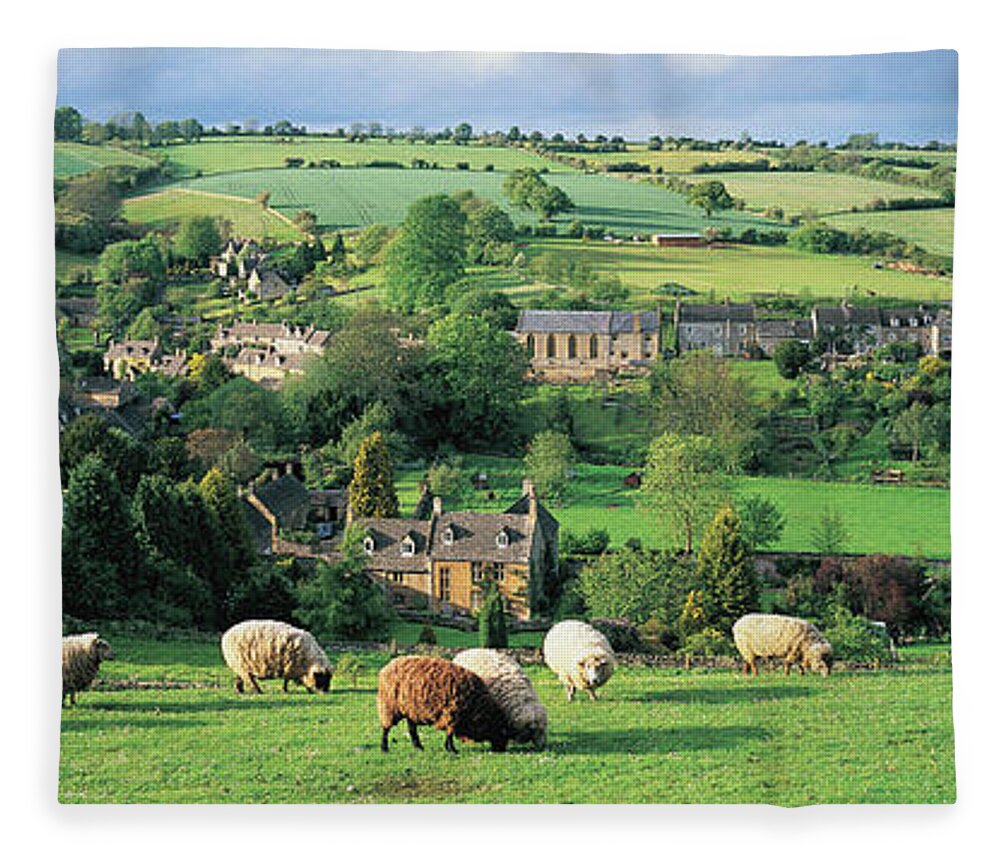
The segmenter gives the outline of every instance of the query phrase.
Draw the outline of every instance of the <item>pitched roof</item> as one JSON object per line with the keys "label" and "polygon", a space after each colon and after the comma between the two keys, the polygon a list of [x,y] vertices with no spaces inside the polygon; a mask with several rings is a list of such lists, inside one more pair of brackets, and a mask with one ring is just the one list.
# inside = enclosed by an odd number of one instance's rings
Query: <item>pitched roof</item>
{"label": "pitched roof", "polygon": [[[421,572],[428,570],[428,553],[430,534],[430,522],[408,518],[360,518],[355,521],[374,542],[373,552],[368,553],[370,567],[379,570]],[[403,555],[402,542],[408,535],[414,543],[414,553],[410,555]]]}
{"label": "pitched roof", "polygon": [[812,335],[812,325],[809,319],[795,319],[793,320],[761,320],[757,322],[757,330],[758,336],[776,338],[780,337],[810,339]]}
{"label": "pitched roof", "polygon": [[[471,512],[445,513],[438,519],[433,537],[432,553],[435,559],[443,561],[483,561],[501,563],[527,563],[531,558],[532,535],[528,516],[513,514],[494,514]],[[502,530],[507,534],[507,546],[501,546],[496,539]],[[450,544],[445,542],[445,532],[450,528],[453,539]]]}
{"label": "pitched roof", "polygon": [[570,311],[548,310],[522,310],[519,315],[516,331],[523,332],[594,334],[612,334],[627,333],[633,330],[634,319],[638,317],[640,331],[645,332],[653,332],[659,329],[659,314],[655,311],[636,312],[626,311]]}
{"label": "pitched roof", "polygon": [[302,512],[303,508],[308,512],[310,505],[310,498],[308,490],[294,475],[286,474],[272,481],[254,489],[254,494],[257,498],[280,522]]}
{"label": "pitched roof", "polygon": [[852,305],[845,304],[837,306],[827,307],[818,306],[814,308],[814,314],[818,325],[822,327],[870,326],[877,326],[881,324],[881,313],[878,307],[856,307]]}
{"label": "pitched roof", "polygon": [[679,303],[678,308],[678,320],[683,323],[700,322],[745,322],[749,323],[755,321],[755,310],[753,304],[734,304],[729,302],[721,304],[689,304]]}
{"label": "pitched roof", "polygon": [[[537,516],[540,525],[547,536],[553,536],[559,531],[559,523],[541,502],[536,500],[537,506]],[[511,514],[528,515],[530,504],[530,499],[528,495],[524,494],[513,504],[507,508],[506,513]]]}

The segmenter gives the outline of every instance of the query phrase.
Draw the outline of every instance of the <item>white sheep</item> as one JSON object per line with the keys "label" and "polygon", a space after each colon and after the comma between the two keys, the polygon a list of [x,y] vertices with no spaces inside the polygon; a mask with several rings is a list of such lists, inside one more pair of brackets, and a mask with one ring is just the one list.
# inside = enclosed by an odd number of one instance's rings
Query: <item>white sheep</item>
{"label": "white sheep", "polygon": [[595,690],[606,683],[611,677],[617,664],[614,652],[606,637],[599,631],[584,622],[571,620],[556,623],[548,632],[543,643],[543,656],[548,667],[555,672],[566,689],[568,700],[572,701],[577,690],[585,690],[593,701],[597,698]]}
{"label": "white sheep", "polygon": [[780,615],[755,613],[743,616],[734,624],[732,629],[735,645],[743,660],[743,673],[752,672],[755,677],[758,673],[756,659],[760,657],[780,657],[784,663],[785,675],[789,674],[792,665],[797,665],[803,675],[807,667],[825,676],[829,675],[832,658],[832,647],[815,626],[803,619]]}
{"label": "white sheep", "polygon": [[71,705],[75,705],[75,694],[89,688],[95,679],[102,660],[113,660],[115,656],[108,642],[100,637],[96,632],[62,637],[62,672],[63,702],[68,695]]}
{"label": "white sheep", "polygon": [[333,670],[330,661],[311,633],[283,622],[270,620],[250,620],[237,624],[226,631],[221,640],[221,648],[226,663],[236,676],[235,690],[242,694],[249,682],[257,693],[262,692],[257,680],[279,678],[283,680],[283,689],[287,693],[289,679],[302,684],[311,692],[329,690]]}
{"label": "white sheep", "polygon": [[539,700],[529,679],[517,661],[512,657],[493,649],[475,648],[462,651],[453,658],[454,663],[476,674],[484,681],[489,692],[504,712],[510,725],[511,739],[518,742],[531,743],[539,750],[544,749],[547,739],[547,712]]}

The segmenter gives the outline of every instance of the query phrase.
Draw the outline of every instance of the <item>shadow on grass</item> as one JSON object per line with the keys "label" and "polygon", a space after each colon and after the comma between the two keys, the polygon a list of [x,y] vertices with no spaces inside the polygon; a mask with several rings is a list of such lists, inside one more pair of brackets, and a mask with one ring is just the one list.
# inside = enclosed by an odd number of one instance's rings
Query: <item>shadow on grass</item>
{"label": "shadow on grass", "polygon": [[549,743],[549,750],[558,755],[595,755],[680,752],[715,749],[736,749],[751,742],[768,740],[772,735],[771,731],[755,726],[727,726],[717,727],[692,726],[667,728],[647,728],[624,730],[574,731],[564,739],[558,737]]}
{"label": "shadow on grass", "polygon": [[682,704],[753,704],[770,701],[805,697],[815,694],[815,689],[802,686],[787,686],[755,685],[748,682],[746,686],[718,688],[717,687],[639,692],[623,699],[624,701],[643,702],[658,702]]}
{"label": "shadow on grass", "polygon": [[76,719],[64,720],[61,731],[65,733],[83,732],[92,730],[105,731],[120,729],[179,729],[198,728],[208,726],[208,722],[201,720],[164,719],[137,719],[129,718],[125,722],[111,722],[107,720],[89,719]]}
{"label": "shadow on grass", "polygon": [[334,705],[336,696],[282,696],[263,696],[232,698],[215,698],[197,701],[128,701],[96,702],[87,706],[92,710],[110,713],[159,713],[164,714],[205,713],[229,711],[247,711],[281,709],[291,707],[298,709],[305,708],[319,708]]}

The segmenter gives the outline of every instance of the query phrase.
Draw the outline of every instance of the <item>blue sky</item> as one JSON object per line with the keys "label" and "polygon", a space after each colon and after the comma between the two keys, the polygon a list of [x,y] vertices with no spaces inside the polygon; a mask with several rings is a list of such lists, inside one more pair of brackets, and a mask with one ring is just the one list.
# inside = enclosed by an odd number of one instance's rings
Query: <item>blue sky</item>
{"label": "blue sky", "polygon": [[947,50],[846,56],[766,57],[699,55],[367,51],[355,50],[158,48],[154,49],[68,49],[59,53],[58,104],[76,106],[87,118],[104,119],[124,110],[141,110],[151,121],[194,116],[211,125],[255,117],[263,124],[285,118],[318,130],[373,120],[402,130],[417,125],[436,129],[468,120],[475,129],[507,129],[515,123],[524,131],[604,133],[643,138],[653,133],[707,137],[736,137],[745,129],[757,138],[826,140],[836,144],[853,132],[878,132],[882,140],[955,141],[957,133],[957,53]]}

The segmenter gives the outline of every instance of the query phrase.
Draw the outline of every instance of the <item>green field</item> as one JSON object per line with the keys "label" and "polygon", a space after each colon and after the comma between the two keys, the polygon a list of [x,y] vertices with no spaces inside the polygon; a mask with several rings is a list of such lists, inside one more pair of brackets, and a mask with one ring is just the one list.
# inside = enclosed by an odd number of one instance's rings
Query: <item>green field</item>
{"label": "green field", "polygon": [[78,143],[56,142],[54,154],[54,176],[59,179],[88,172],[102,167],[122,164],[148,168],[154,164],[153,160],[113,146],[94,146]]}
{"label": "green field", "polygon": [[843,214],[825,217],[824,221],[833,227],[847,231],[861,226],[870,231],[883,231],[893,234],[918,245],[931,252],[951,256],[953,252],[954,230],[954,209],[950,208],[888,211]]}
{"label": "green field", "polygon": [[820,172],[772,172],[708,173],[705,178],[721,181],[732,196],[744,199],[749,209],[762,211],[770,207],[781,207],[788,216],[812,208],[818,215],[849,211],[852,206],[862,207],[876,198],[889,199],[917,197],[937,197],[937,192],[920,187],[873,180],[847,174]]}
{"label": "green field", "polygon": [[237,697],[215,642],[168,642],[110,637],[119,659],[103,665],[99,686],[62,711],[59,800],[64,803],[760,803],[790,806],[817,803],[952,803],[955,798],[954,745],[951,717],[951,673],[947,661],[904,662],[902,668],[880,672],[836,670],[829,678],[768,673],[749,681],[733,670],[619,668],[596,704],[582,699],[568,704],[554,675],[541,665],[526,670],[549,714],[549,745],[543,753],[516,746],[506,754],[491,754],[485,745],[460,744],[457,757],[443,751],[443,734],[427,726],[420,730],[426,750],[412,749],[403,726],[395,727],[389,754],[379,752],[380,731],[375,713],[376,672],[389,656],[379,652],[360,652],[362,670],[355,679],[336,675],[329,695],[282,694],[280,682],[264,682],[265,695]]}
{"label": "green field", "polygon": [[[861,256],[811,254],[780,246],[733,245],[719,248],[660,248],[645,244],[587,242],[565,239],[534,240],[528,252],[529,257],[547,251],[576,256],[602,273],[616,275],[631,293],[624,307],[673,306],[674,296],[660,289],[664,284],[677,283],[695,292],[690,301],[721,301],[725,298],[745,302],[778,295],[836,302],[846,299],[892,298],[915,302],[951,299],[951,280],[886,269],[873,269],[873,260]],[[512,299],[520,306],[530,306],[546,286],[536,284],[508,289]]]}
{"label": "green field", "polygon": [[366,165],[374,161],[393,161],[409,167],[415,158],[443,168],[454,168],[458,162],[467,162],[470,170],[479,171],[491,164],[496,171],[507,171],[523,167],[546,168],[551,171],[572,170],[520,149],[474,144],[388,142],[384,140],[356,142],[325,138],[242,138],[209,140],[170,147],[165,150],[176,175],[189,176],[199,172],[205,175],[268,168],[285,168],[285,158],[302,158],[306,164],[323,160],[335,160],[346,166]]}
{"label": "green field", "polygon": [[[783,514],[787,523],[780,541],[769,550],[792,552],[815,551],[809,535],[826,511],[840,515],[849,535],[844,552],[864,554],[897,554],[935,558],[950,558],[950,494],[947,488],[899,485],[895,486],[788,478],[737,476],[732,481],[731,492],[736,498],[753,493],[771,500]],[[647,548],[665,548],[670,538],[652,515],[642,510],[640,491],[625,487],[622,480],[634,467],[578,463],[563,502],[549,505],[563,532],[582,534],[593,528],[608,531],[612,547],[621,547],[630,537],[638,537]],[[520,497],[523,468],[521,460],[503,458],[466,456],[462,464],[467,473],[486,472],[495,500],[489,501],[485,491],[466,490],[459,499],[445,499],[445,508],[502,511]],[[397,472],[397,492],[402,512],[413,510],[424,469],[410,469]]]}
{"label": "green field", "polygon": [[[399,224],[411,203],[423,196],[467,189],[506,208],[517,223],[537,223],[535,216],[511,208],[502,192],[503,174],[477,172],[379,169],[306,170],[302,169],[275,169],[213,175],[183,181],[185,188],[252,199],[263,190],[271,191],[270,206],[290,216],[305,208],[317,213],[321,227],[331,229],[362,227],[372,223]],[[638,232],[699,232],[707,226],[726,227],[742,230],[749,226],[768,226],[768,222],[752,215],[730,211],[706,219],[702,211],[687,204],[681,195],[643,183],[628,182],[613,177],[573,173],[548,176],[548,182],[564,189],[577,208],[562,220],[577,219],[590,225],[601,225],[617,233]]]}
{"label": "green field", "polygon": [[196,192],[178,188],[169,189],[128,199],[124,203],[124,215],[129,220],[163,229],[176,227],[183,219],[202,216],[225,218],[232,222],[233,235],[260,239],[268,236],[280,241],[295,241],[303,239],[301,232],[291,223],[271,210],[265,210],[250,200]]}

